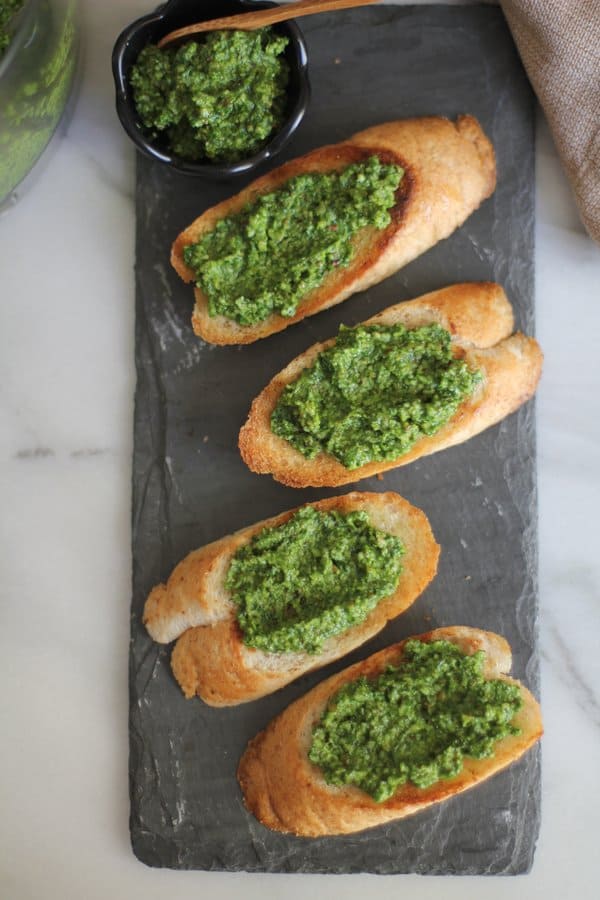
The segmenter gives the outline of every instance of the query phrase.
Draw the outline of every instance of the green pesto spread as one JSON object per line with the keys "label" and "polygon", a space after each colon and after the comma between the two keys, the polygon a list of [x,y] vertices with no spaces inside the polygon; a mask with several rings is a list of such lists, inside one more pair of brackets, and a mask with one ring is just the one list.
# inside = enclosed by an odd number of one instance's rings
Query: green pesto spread
{"label": "green pesto spread", "polygon": [[195,272],[197,285],[208,298],[208,309],[211,316],[222,315],[242,325],[255,325],[274,313],[287,317],[293,316],[306,295],[321,284],[328,273],[337,267],[348,267],[354,253],[353,238],[362,229],[369,226],[384,230],[391,221],[389,210],[395,204],[395,195],[404,171],[397,166],[384,164],[374,155],[367,160],[330,173],[307,173],[292,178],[280,188],[249,203],[241,212],[223,219],[197,243],[188,245],[184,251],[184,260]]}
{"label": "green pesto spread", "polygon": [[363,622],[380,600],[395,591],[401,571],[402,543],[397,537],[373,527],[366,512],[357,510],[344,515],[336,511],[326,512],[307,506],[299,510],[283,525],[264,528],[247,544],[237,551],[227,572],[226,585],[237,607],[237,616],[244,642],[249,646],[272,653],[291,652],[319,653],[327,639]]}
{"label": "green pesto spread", "polygon": [[12,39],[11,21],[16,14],[23,6],[24,0],[0,0],[0,59],[8,47]]}
{"label": "green pesto spread", "polygon": [[462,771],[464,757],[483,759],[493,756],[496,742],[507,736],[521,733],[511,722],[523,703],[519,688],[500,680],[486,680],[483,676],[484,653],[465,655],[452,643],[445,641],[428,643],[413,640],[406,642],[401,662],[370,681],[363,677],[344,686],[332,699],[313,733],[309,759],[320,768],[327,783],[334,785],[355,785],[380,803],[390,798],[401,785],[410,782],[420,788],[426,788],[440,780],[454,777]]}
{"label": "green pesto spread", "polygon": [[163,132],[172,151],[181,157],[192,161],[204,158],[232,162],[254,155],[282,124],[285,106],[289,67],[282,55],[288,43],[288,38],[278,35],[269,28],[253,31],[213,31],[200,40],[187,42],[175,49],[148,46],[141,51],[130,75],[136,109],[144,126],[155,134]]}
{"label": "green pesto spread", "polygon": [[481,379],[480,373],[469,369],[466,362],[453,356],[450,333],[435,323],[410,330],[396,323],[390,326],[376,325],[349,329],[342,326],[334,345],[320,353],[314,363],[284,389],[271,417],[272,432],[286,440],[308,459],[313,458],[321,451],[329,453],[350,470],[373,461],[393,460],[405,453],[423,436],[432,435],[454,415],[460,405],[473,391]]}

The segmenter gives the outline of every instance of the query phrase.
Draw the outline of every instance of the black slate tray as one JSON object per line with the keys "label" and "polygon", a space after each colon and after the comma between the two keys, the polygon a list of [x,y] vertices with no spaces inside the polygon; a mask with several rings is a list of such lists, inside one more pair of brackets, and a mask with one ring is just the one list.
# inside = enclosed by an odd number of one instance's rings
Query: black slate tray
{"label": "black slate tray", "polygon": [[152,643],[140,622],[146,593],[190,550],[259,519],[331,492],[295,491],[247,471],[237,452],[237,435],[253,397],[288,360],[314,342],[335,334],[339,323],[355,324],[390,304],[461,280],[496,280],[503,284],[515,307],[518,328],[533,333],[533,260],[534,144],[532,95],[500,11],[489,7],[379,7],[308,19],[302,24],[309,44],[313,100],[307,117],[286,156],[291,157],[374,124],[410,115],[472,113],[479,118],[497,149],[499,181],[495,195],[452,236],[386,282],[276,336],[244,348],[213,348],[194,337],[189,324],[193,294],[168,267],[169,246],[178,232],[206,208],[244,185],[206,185],[139,158],[137,171],[136,362],[138,375],[133,476],[133,590],[130,669],[130,772],[132,845],[136,855],[148,865],[184,868],[300,872],[523,873],[531,866],[540,817],[539,753],[535,749],[516,765],[470,793],[404,821],[350,837],[301,839],[271,833],[244,810],[235,777],[237,762],[248,740],[280,710],[327,675],[399,639],[437,625],[470,624],[504,633],[514,649],[514,674],[538,693],[536,503],[533,404],[472,441],[360,485],[365,490],[394,489],[425,510],[443,549],[438,577],[410,611],[353,654],[264,700],[221,711],[184,699],[169,670],[170,648]]}

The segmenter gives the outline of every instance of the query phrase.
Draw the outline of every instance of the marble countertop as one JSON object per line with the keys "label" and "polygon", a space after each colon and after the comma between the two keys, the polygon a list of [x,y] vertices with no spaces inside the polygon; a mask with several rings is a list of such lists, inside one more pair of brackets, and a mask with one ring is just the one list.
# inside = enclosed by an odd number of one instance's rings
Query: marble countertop
{"label": "marble countertop", "polygon": [[[149,8],[147,0],[98,3],[81,3],[87,47],[83,81],[74,116],[41,166],[33,186],[0,221],[0,267],[2,560],[0,708],[3,712],[1,759],[0,894],[10,900],[83,898],[90,900],[212,896],[253,898],[275,889],[290,898],[307,895],[387,898],[409,889],[414,898],[455,897],[475,890],[480,900],[495,900],[516,889],[510,878],[435,879],[412,876],[271,876],[150,870],[134,859],[129,846],[127,763],[127,659],[130,583],[130,483],[133,399],[134,252],[133,151],[115,119],[108,61],[114,37],[126,23]],[[542,827],[533,871],[517,882],[521,898],[576,896],[581,900],[595,896],[600,784],[600,559],[598,533],[600,423],[598,397],[600,389],[600,252],[583,230],[541,113],[537,130],[537,335],[547,356],[537,404],[540,506],[540,569],[542,700],[544,714]]]}

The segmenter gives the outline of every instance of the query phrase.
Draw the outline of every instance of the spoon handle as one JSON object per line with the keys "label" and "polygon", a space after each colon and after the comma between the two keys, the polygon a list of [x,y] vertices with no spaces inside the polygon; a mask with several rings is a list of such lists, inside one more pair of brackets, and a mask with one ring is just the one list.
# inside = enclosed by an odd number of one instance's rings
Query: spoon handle
{"label": "spoon handle", "polygon": [[224,17],[201,22],[172,31],[158,41],[157,46],[161,48],[181,38],[208,31],[227,29],[252,30],[298,17],[324,12],[368,5],[378,0],[300,0],[300,2],[285,4],[287,5]]}

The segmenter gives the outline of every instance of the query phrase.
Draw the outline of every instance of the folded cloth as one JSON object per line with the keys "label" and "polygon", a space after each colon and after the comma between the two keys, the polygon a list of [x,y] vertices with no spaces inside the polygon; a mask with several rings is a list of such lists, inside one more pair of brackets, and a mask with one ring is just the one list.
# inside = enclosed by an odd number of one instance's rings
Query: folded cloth
{"label": "folded cloth", "polygon": [[502,7],[528,75],[548,120],[562,163],[574,192],[582,221],[590,235],[600,244],[600,0],[501,0]]}

